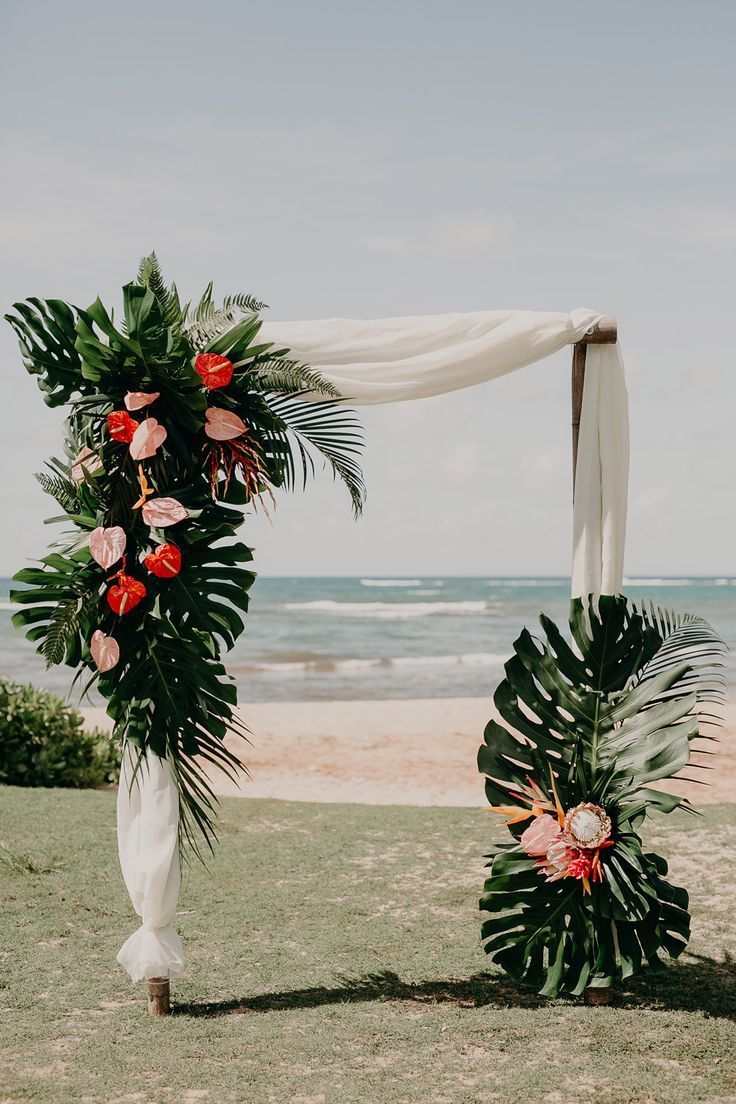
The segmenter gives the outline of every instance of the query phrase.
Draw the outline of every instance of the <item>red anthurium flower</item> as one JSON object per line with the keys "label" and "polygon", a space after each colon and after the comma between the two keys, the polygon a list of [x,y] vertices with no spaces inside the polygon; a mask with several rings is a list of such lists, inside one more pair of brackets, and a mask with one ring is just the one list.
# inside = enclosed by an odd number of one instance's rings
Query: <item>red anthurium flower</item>
{"label": "red anthurium flower", "polygon": [[121,572],[117,576],[117,583],[108,589],[107,598],[108,604],[114,613],[121,615],[132,611],[143,599],[147,593],[145,585],[131,576]]}
{"label": "red anthurium flower", "polygon": [[144,562],[147,570],[159,578],[172,578],[180,573],[182,561],[181,552],[174,544],[166,543],[158,547],[155,552],[146,556]]}
{"label": "red anthurium flower", "polygon": [[125,410],[115,411],[107,415],[107,426],[111,437],[116,441],[121,443],[130,444],[136,431],[140,424]]}
{"label": "red anthurium flower", "polygon": [[200,376],[206,389],[211,390],[227,386],[232,379],[234,368],[232,362],[225,357],[217,354],[203,353],[197,356],[194,364],[195,370]]}

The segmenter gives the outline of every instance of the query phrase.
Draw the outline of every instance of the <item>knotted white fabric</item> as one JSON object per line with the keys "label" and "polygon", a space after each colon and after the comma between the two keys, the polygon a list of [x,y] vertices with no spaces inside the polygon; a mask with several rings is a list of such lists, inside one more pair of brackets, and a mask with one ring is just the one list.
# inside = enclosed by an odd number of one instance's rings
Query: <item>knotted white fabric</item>
{"label": "knotted white fabric", "polygon": [[117,829],[119,857],[125,883],[134,908],[143,923],[129,938],[116,957],[135,982],[147,978],[180,976],[183,971],[184,957],[180,938],[173,927],[181,881],[179,851],[179,817],[178,794],[168,763],[156,755],[147,754],[136,772],[132,750],[126,749],[122,762],[117,805]]}
{"label": "knotted white fabric", "polygon": [[[479,384],[519,369],[580,340],[602,315],[580,308],[569,313],[512,311],[395,318],[365,321],[339,319],[299,322],[264,322],[260,337],[319,371],[338,388],[348,405],[385,403],[432,396]],[[578,452],[574,509],[572,594],[618,593],[622,587],[628,472],[628,412],[623,364],[618,345],[588,345]],[[177,792],[167,763],[151,755],[128,791],[132,765],[126,758],[118,797],[118,832],[121,866],[133,904],[143,923],[123,947],[117,958],[133,978],[177,976],[183,969],[182,945],[172,926],[180,884]]]}

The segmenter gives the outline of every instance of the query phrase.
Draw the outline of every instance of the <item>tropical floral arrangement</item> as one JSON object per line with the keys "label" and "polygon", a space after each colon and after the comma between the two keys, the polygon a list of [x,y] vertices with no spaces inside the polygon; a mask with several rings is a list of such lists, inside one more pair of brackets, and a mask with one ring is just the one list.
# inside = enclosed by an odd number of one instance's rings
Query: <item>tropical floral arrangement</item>
{"label": "tropical floral arrangement", "polygon": [[197,305],[182,304],[175,286],[167,287],[154,254],[142,260],[136,281],[123,287],[122,318],[118,324],[98,299],[86,310],[56,300],[27,299],[6,316],[18,335],[26,369],[35,376],[49,406],[69,405],[64,459],[53,459],[38,479],[64,511],[57,519],[72,526],[36,566],[19,571],[11,598],[24,607],[13,616],[49,664],[67,663],[85,678],[82,694],[96,683],[115,722],[115,734],[139,753],[150,751],[168,760],[179,791],[182,833],[196,847],[199,828],[209,842],[214,828],[215,799],[203,764],[236,774],[241,761],[224,743],[229,732],[245,737],[247,729],[236,713],[236,689],[222,664],[221,651],[232,647],[243,629],[253,575],[251,549],[235,538],[247,507],[266,509],[275,489],[303,484],[320,456],[347,485],[356,514],[361,509],[364,491],[358,457],[362,442],[359,424],[328,380],[259,339],[261,304],[248,295],[231,296],[215,306],[211,283]]}
{"label": "tropical floral arrangement", "polygon": [[668,865],[663,857],[644,850],[640,830],[650,812],[669,813],[679,808],[695,811],[688,801],[651,787],[653,783],[677,776],[689,762],[693,740],[702,736],[701,723],[718,721],[710,707],[722,700],[724,645],[706,622],[691,615],[676,616],[649,605],[638,609],[621,596],[573,600],[569,619],[572,644],[546,615],[540,617],[544,641],[522,631],[493,700],[502,722],[490,720],[477,758],[492,811],[505,817],[513,840],[494,846],[480,907],[488,914],[482,927],[485,950],[510,976],[533,985],[546,997],[604,989],[647,966],[658,968],[661,952],[676,958],[687,945],[690,929],[687,891],[667,881]]}

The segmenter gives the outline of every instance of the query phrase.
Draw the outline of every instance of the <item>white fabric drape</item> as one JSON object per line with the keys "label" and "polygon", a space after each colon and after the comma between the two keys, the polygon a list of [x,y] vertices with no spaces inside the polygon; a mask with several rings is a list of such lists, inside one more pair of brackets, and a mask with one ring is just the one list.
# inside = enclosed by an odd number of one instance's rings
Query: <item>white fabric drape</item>
{"label": "white fabric drape", "polygon": [[[568,313],[512,311],[438,315],[363,321],[340,319],[300,322],[264,322],[260,337],[288,351],[291,357],[315,368],[336,385],[349,405],[363,405],[429,397],[479,384],[517,370],[580,340],[601,314],[581,308]],[[573,527],[572,595],[619,592],[622,585],[628,470],[628,414],[623,362],[617,345],[590,346],[587,350],[586,376],[581,417]],[[130,762],[124,768],[118,799],[118,830],[120,859],[126,884],[142,925],[126,943],[117,957],[133,978],[177,976],[183,969],[182,945],[172,926],[180,884],[177,794],[168,764],[151,756],[129,791]]]}
{"label": "white fabric drape", "polygon": [[156,755],[147,754],[137,771],[132,753],[128,748],[123,757],[117,803],[117,827],[119,858],[124,880],[134,908],[141,920],[141,926],[128,938],[116,957],[135,982],[146,978],[181,976],[184,960],[181,941],[173,926],[180,887],[179,828],[178,794],[168,763]]}

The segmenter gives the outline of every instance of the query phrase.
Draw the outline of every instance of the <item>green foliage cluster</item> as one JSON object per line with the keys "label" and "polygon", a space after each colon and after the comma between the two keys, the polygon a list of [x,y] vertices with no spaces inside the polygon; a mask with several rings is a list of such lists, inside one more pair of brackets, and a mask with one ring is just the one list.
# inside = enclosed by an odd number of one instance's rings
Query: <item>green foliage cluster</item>
{"label": "green foliage cluster", "polygon": [[[237,691],[220,658],[243,631],[253,573],[251,549],[236,538],[246,508],[262,506],[274,489],[303,485],[320,457],[346,485],[357,514],[365,495],[358,458],[363,439],[355,415],[337,402],[334,388],[311,369],[294,363],[286,351],[259,340],[261,304],[249,296],[230,296],[221,308],[213,305],[211,284],[195,307],[181,304],[175,285],[167,289],[154,254],[142,261],[136,282],[124,286],[122,318],[118,324],[98,299],[86,310],[55,300],[27,299],[6,316],[18,335],[26,369],[35,376],[49,406],[70,405],[64,459],[53,459],[39,481],[63,509],[59,520],[73,526],[39,563],[18,573],[12,598],[24,607],[13,616],[50,665],[63,662],[87,677],[82,693],[94,682],[107,701],[118,739],[167,759],[179,789],[182,833],[196,848],[200,830],[211,843],[216,800],[202,764],[236,775],[241,761],[224,742],[229,733],[245,737],[248,731],[235,712]],[[132,460],[128,446],[113,440],[107,430],[106,415],[122,410],[127,392],[159,393],[151,412],[168,433],[165,442],[143,466],[154,495],[176,498],[189,514],[170,531],[147,526],[137,506],[142,490],[140,465]],[[126,571],[147,586],[145,600],[121,618],[106,602],[109,577],[92,558],[87,544],[91,530],[120,525],[126,533]],[[230,384],[217,390],[216,406],[241,418],[247,429],[246,445],[215,442],[204,431],[208,397],[194,364],[199,352],[225,356],[235,368]],[[146,574],[142,560],[171,539],[183,556],[180,574],[163,580]],[[101,675],[90,656],[89,641],[97,629],[118,641],[121,662]],[[81,482],[72,477],[73,461],[85,447],[101,461],[99,468],[88,465]]]}
{"label": "green foliage cluster", "polygon": [[110,736],[99,730],[85,730],[83,716],[56,696],[28,685],[22,685],[3,678],[0,682],[0,783],[22,786],[93,788],[117,781],[120,762],[119,748]]}
{"label": "green foliage cluster", "polygon": [[587,986],[609,987],[615,979],[630,976],[646,965],[658,969],[660,952],[676,958],[686,947],[690,932],[687,891],[668,883],[666,860],[644,849],[639,830],[649,812],[694,811],[687,801],[651,787],[653,783],[675,776],[689,763],[692,741],[701,735],[700,721],[714,718],[708,707],[723,700],[721,666],[726,648],[707,623],[695,616],[674,616],[651,607],[638,610],[622,596],[602,596],[599,601],[575,599],[570,610],[571,645],[548,617],[539,617],[546,639],[537,640],[525,629],[516,642],[493,701],[504,724],[490,720],[477,758],[489,802],[525,808],[531,780],[553,808],[558,797],[564,811],[586,801],[602,807],[613,822],[612,846],[600,851],[602,881],[591,883],[589,894],[577,877],[548,881],[518,841],[528,821],[511,826],[514,841],[494,847],[480,907],[489,914],[482,927],[486,951],[506,972],[539,988],[543,996],[580,995]]}

